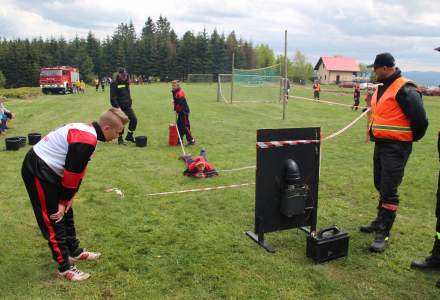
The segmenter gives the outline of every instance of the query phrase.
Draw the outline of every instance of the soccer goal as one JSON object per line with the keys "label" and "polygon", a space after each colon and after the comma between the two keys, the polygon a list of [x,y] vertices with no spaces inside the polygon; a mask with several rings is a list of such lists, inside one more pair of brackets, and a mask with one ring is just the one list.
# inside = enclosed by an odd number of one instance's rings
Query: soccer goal
{"label": "soccer goal", "polygon": [[207,83],[211,84],[213,81],[213,74],[188,74],[187,79],[187,83]]}
{"label": "soccer goal", "polygon": [[282,89],[281,64],[257,69],[234,69],[233,74],[219,74],[218,79],[218,85],[217,100],[229,103],[238,102],[270,102],[274,103],[279,101],[282,94]]}

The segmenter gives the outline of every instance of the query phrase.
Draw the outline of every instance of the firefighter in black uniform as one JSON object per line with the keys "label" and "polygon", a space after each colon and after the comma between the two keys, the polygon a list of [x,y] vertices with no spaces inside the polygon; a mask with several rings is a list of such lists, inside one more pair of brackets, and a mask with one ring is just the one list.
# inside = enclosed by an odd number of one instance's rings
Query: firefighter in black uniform
{"label": "firefighter in black uniform", "polygon": [[[129,119],[128,132],[125,139],[126,141],[135,142],[133,134],[136,129],[137,125],[137,118],[135,113],[132,107],[132,99],[130,93],[128,74],[124,68],[119,68],[116,78],[112,83],[110,87],[110,100],[113,107],[119,108],[127,115]],[[122,136],[124,132],[122,132],[118,139],[118,144],[125,145],[125,143]]]}
{"label": "firefighter in black uniform", "polygon": [[370,224],[361,226],[360,231],[366,233],[375,233],[375,238],[369,249],[375,252],[383,252],[388,245],[390,232],[394,222],[399,204],[398,188],[403,179],[405,166],[412,150],[412,143],[421,139],[424,135],[428,126],[428,122],[420,93],[417,90],[415,84],[401,76],[401,71],[395,67],[395,61],[392,55],[388,53],[382,53],[377,55],[373,65],[378,81],[382,85],[377,88],[371,100],[372,115],[370,121],[369,132],[371,139],[375,144],[373,160],[374,166],[374,184],[380,195],[377,208],[377,218]]}
{"label": "firefighter in black uniform", "polygon": [[[433,248],[431,252],[431,255],[420,261],[411,261],[411,267],[415,269],[424,270],[440,270],[440,170],[439,172],[438,178],[437,197],[436,210],[435,212],[437,220],[436,223],[436,233],[434,239],[434,243]],[[437,147],[438,145],[439,162],[440,160],[440,130],[438,133],[438,140]],[[438,280],[436,284],[437,287],[440,288],[440,280]]]}

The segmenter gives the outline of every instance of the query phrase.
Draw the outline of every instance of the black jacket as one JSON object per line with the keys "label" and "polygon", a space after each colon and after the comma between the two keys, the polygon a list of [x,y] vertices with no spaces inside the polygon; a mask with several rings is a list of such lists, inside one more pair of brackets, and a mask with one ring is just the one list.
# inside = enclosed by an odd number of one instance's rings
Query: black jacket
{"label": "black jacket", "polygon": [[[424,107],[421,94],[417,90],[415,85],[411,83],[406,83],[398,92],[396,96],[396,100],[404,113],[410,121],[414,141],[418,141],[424,136],[428,126],[428,121]],[[401,77],[401,71],[398,68],[394,74],[387,78],[378,82],[384,84],[378,88],[377,102],[380,102],[381,97],[385,91],[397,78]],[[370,129],[371,140],[376,141],[391,141],[389,140],[374,138]]]}
{"label": "black jacket", "polygon": [[110,97],[111,105],[114,107],[128,108],[131,107],[132,103],[129,86],[129,82],[128,80],[124,81],[118,81],[117,79],[112,82],[112,83],[110,87]]}

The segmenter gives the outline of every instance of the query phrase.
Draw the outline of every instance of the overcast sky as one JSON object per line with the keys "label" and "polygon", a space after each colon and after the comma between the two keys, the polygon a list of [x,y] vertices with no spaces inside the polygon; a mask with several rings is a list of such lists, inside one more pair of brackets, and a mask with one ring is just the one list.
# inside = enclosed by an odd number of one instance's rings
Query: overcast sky
{"label": "overcast sky", "polygon": [[284,52],[284,30],[288,29],[288,55],[292,57],[296,50],[302,51],[313,65],[320,56],[333,55],[342,55],[352,57],[363,63],[369,63],[373,61],[376,54],[387,51],[393,54],[399,66],[405,71],[440,71],[440,53],[432,50],[440,45],[440,0],[308,0],[222,0],[159,0],[149,1],[117,0],[0,0],[0,37],[12,38],[64,36],[68,40],[76,35],[85,36],[89,30],[100,38],[110,35],[119,23],[132,21],[138,34],[149,15],[154,21],[161,15],[167,17],[173,28],[180,37],[187,30],[198,32],[206,28],[210,34],[214,28],[227,34],[234,29],[238,36],[257,44],[261,43],[268,44],[277,53]]}

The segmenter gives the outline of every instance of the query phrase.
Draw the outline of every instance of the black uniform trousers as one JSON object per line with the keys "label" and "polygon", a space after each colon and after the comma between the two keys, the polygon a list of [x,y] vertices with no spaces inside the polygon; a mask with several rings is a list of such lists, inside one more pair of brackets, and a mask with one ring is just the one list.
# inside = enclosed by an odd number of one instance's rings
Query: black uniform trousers
{"label": "black uniform trousers", "polygon": [[189,115],[184,113],[178,113],[177,124],[178,130],[181,138],[183,141],[183,137],[186,136],[187,141],[189,142],[193,140],[193,138],[190,130],[190,126]]}
{"label": "black uniform trousers", "polygon": [[440,173],[439,171],[438,180],[437,195],[436,212],[437,221],[436,224],[436,232],[440,233]]}
{"label": "black uniform trousers", "polygon": [[135,131],[137,126],[137,118],[135,113],[131,106],[120,106],[121,110],[126,114],[129,119],[129,123],[128,127],[129,131]]}
{"label": "black uniform trousers", "polygon": [[405,167],[412,150],[412,142],[386,141],[376,141],[374,151],[374,183],[376,188],[380,194],[380,205],[387,204],[398,205],[399,201],[398,188],[402,181]]}
{"label": "black uniform trousers", "polygon": [[58,211],[58,202],[61,189],[59,185],[45,181],[33,175],[23,162],[22,173],[22,177],[28,193],[34,212],[37,222],[43,236],[47,241],[52,253],[53,258],[59,265],[60,273],[66,270],[71,266],[68,259],[69,255],[73,257],[80,255],[83,250],[79,246],[79,241],[76,236],[74,221],[73,207],[66,213],[61,221],[57,223],[49,218],[50,215]]}

